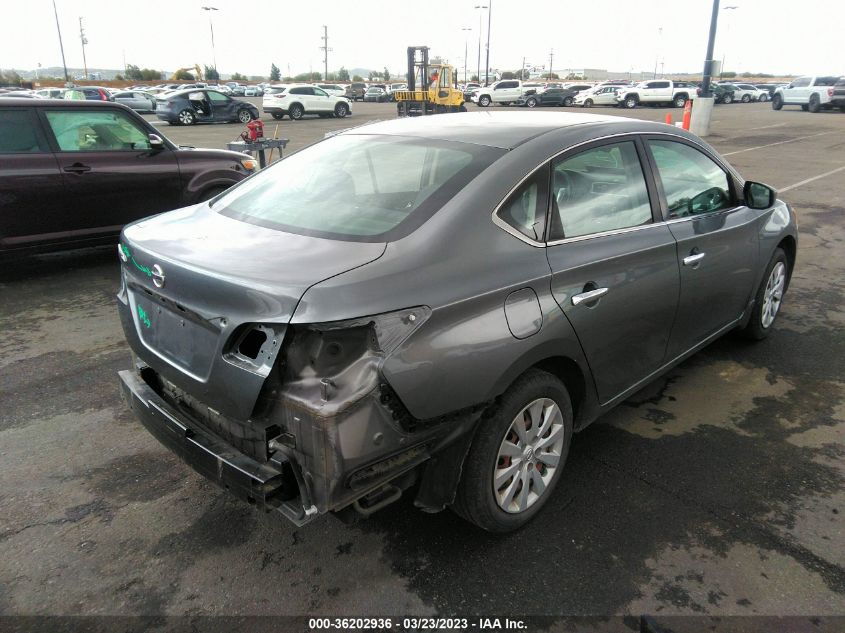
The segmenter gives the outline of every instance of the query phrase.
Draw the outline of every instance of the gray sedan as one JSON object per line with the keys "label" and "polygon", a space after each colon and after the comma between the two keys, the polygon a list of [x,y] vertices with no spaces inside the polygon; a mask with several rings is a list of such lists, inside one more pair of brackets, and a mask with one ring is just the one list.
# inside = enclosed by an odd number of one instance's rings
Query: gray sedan
{"label": "gray sedan", "polygon": [[299,526],[329,511],[348,521],[374,513],[407,493],[426,512],[449,507],[481,528],[502,533],[522,526],[540,511],[560,481],[573,434],[678,363],[732,329],[758,340],[771,334],[795,264],[797,235],[794,212],[766,185],[745,180],[705,142],[672,126],[622,118],[561,113],[483,113],[396,120],[358,127],[301,150],[206,203],[146,219],[124,229],[118,251],[123,263],[118,309],[136,363],[119,374],[125,398],[150,432],[204,475],[257,508],[279,512]]}
{"label": "gray sedan", "polygon": [[156,108],[156,101],[155,96],[143,91],[125,91],[114,94],[113,99],[116,102],[127,106],[137,111],[146,112],[153,112]]}

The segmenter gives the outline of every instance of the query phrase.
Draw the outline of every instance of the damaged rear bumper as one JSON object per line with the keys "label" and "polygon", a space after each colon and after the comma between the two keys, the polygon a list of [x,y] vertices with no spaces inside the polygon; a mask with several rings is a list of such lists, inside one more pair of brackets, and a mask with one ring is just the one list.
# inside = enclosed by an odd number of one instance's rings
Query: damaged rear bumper
{"label": "damaged rear bumper", "polygon": [[172,409],[135,371],[119,371],[122,392],[127,402],[146,429],[196,471],[239,498],[266,511],[278,511],[299,527],[317,516],[318,511],[297,488],[297,466],[281,456],[264,464],[239,451]]}

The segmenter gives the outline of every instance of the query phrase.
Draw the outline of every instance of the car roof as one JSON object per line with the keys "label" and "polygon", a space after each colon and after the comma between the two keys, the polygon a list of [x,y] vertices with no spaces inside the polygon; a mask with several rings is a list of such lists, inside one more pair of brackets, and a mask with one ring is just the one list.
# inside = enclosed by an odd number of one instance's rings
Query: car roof
{"label": "car roof", "polygon": [[363,134],[390,135],[470,143],[505,149],[512,149],[531,139],[552,131],[573,126],[629,123],[630,132],[645,132],[664,127],[664,125],[625,117],[561,112],[471,112],[396,119],[368,124],[346,131],[344,135]]}

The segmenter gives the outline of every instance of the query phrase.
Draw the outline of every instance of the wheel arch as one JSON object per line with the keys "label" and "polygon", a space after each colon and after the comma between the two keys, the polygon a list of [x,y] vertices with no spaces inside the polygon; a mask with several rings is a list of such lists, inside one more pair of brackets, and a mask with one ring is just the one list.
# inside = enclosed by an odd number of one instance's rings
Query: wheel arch
{"label": "wheel arch", "polygon": [[787,258],[787,289],[795,266],[797,254],[797,242],[793,235],[785,235],[778,244],[777,247],[783,250]]}

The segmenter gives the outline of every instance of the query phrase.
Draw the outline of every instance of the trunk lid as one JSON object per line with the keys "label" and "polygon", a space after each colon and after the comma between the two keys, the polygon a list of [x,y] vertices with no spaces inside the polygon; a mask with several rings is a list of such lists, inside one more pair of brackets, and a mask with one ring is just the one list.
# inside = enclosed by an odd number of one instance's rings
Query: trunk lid
{"label": "trunk lid", "polygon": [[[219,215],[204,204],[152,217],[124,228],[121,243],[126,296],[124,329],[135,354],[167,379],[221,413],[245,420],[252,410],[259,391],[281,347],[284,331],[305,291],[314,284],[377,259],[384,253],[384,243],[347,242],[292,234],[257,226]],[[255,327],[249,324],[262,324],[250,347],[256,355],[240,353],[239,342]]]}

